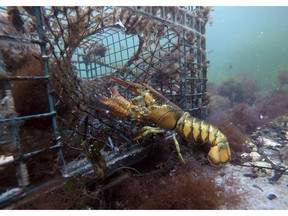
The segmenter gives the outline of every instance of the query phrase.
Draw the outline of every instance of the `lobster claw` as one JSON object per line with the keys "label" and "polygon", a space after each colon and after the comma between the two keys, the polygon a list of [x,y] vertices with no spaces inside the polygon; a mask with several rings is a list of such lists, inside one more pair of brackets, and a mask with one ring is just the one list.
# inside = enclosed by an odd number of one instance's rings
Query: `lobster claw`
{"label": "lobster claw", "polygon": [[143,87],[143,85],[136,83],[134,83],[123,80],[111,75],[109,75],[106,77],[111,79],[109,80],[112,80],[119,85],[123,86],[133,91],[134,92],[140,93],[142,91]]}
{"label": "lobster claw", "polygon": [[132,105],[130,101],[125,99],[114,87],[109,87],[108,89],[111,93],[111,98],[108,98],[100,94],[97,95],[96,100],[96,110],[101,111],[103,111],[112,115],[113,116],[123,118],[130,118],[131,116],[131,107]]}

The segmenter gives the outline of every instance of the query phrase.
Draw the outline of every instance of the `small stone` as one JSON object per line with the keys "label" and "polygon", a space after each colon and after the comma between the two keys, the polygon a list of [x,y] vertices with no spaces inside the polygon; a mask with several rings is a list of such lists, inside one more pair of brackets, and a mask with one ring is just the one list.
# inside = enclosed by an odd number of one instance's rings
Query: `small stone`
{"label": "small stone", "polygon": [[286,128],[288,124],[287,123],[286,121],[283,121],[279,123],[279,127],[281,127]]}
{"label": "small stone", "polygon": [[[243,176],[246,177],[252,177],[252,173],[244,173]],[[287,184],[287,186],[288,186],[288,185]]]}
{"label": "small stone", "polygon": [[264,190],[255,184],[251,185],[255,188],[256,188],[263,192],[263,191]]}
{"label": "small stone", "polygon": [[222,178],[226,173],[225,172],[222,172],[219,174]]}
{"label": "small stone", "polygon": [[261,132],[259,131],[255,131],[257,132],[253,132],[251,136],[252,139],[255,140],[261,135]]}
{"label": "small stone", "polygon": [[252,168],[250,162],[246,162],[242,164],[244,165],[242,168],[242,172],[245,173],[252,173]]}
{"label": "small stone", "polygon": [[243,153],[239,156],[243,159],[245,159],[250,156],[249,155],[248,153]]}
{"label": "small stone", "polygon": [[267,195],[267,198],[270,200],[272,200],[278,197],[274,194],[272,193],[271,193]]}
{"label": "small stone", "polygon": [[251,151],[252,152],[257,152],[257,147],[254,143],[250,142],[248,143],[248,147]]}
{"label": "small stone", "polygon": [[[259,161],[255,162],[254,161],[253,165],[256,166],[254,170],[254,172],[255,170],[260,177],[270,176],[272,175],[272,171],[271,169],[272,167],[270,163]],[[269,169],[266,169],[267,168]]]}
{"label": "small stone", "polygon": [[286,147],[281,148],[279,152],[280,158],[283,164],[287,166],[288,164],[288,146],[284,146]]}
{"label": "small stone", "polygon": [[[271,168],[272,168],[271,164],[266,162],[261,161],[258,161],[254,162],[244,162],[246,163],[242,164],[246,166],[242,168],[244,173],[249,173],[254,174],[260,177],[270,176],[272,175],[272,171]],[[251,175],[250,177],[252,177]]]}
{"label": "small stone", "polygon": [[279,149],[275,150],[277,149],[269,148],[263,148],[261,149],[263,153],[263,154],[269,157],[273,157],[274,158],[279,157]]}
{"label": "small stone", "polygon": [[254,179],[258,177],[258,174],[254,173],[244,173],[243,176],[245,177],[249,177]]}
{"label": "small stone", "polygon": [[256,161],[260,161],[262,157],[259,153],[255,152],[252,152],[248,155],[250,156],[252,161],[255,162]]}
{"label": "small stone", "polygon": [[282,146],[281,144],[273,140],[262,136],[263,137],[258,137],[258,141],[260,141],[263,145],[264,146],[270,148],[281,148]]}
{"label": "small stone", "polygon": [[268,133],[271,131],[267,128],[264,128],[262,131],[262,132],[267,134]]}

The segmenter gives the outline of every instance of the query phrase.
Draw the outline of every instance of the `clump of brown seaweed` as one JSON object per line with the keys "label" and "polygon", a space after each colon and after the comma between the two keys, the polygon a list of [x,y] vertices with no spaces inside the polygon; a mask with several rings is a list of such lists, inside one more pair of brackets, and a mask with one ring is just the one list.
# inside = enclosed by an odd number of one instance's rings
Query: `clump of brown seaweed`
{"label": "clump of brown seaweed", "polygon": [[[133,177],[128,179],[117,186],[114,191],[113,198],[114,208],[119,209],[198,209],[218,209],[222,206],[228,204],[230,209],[240,201],[240,196],[232,193],[225,193],[225,187],[222,185],[220,186],[215,183],[216,174],[211,166],[201,165],[196,161],[192,159],[186,165],[178,166],[168,175],[157,176],[153,175],[140,177]],[[236,185],[236,182],[231,183]]]}
{"label": "clump of brown seaweed", "polygon": [[257,84],[256,80],[252,79],[251,79],[247,73],[241,73],[235,77],[231,77],[222,82],[218,88],[218,92],[220,96],[224,96],[228,98],[229,98],[232,107],[235,104],[244,102],[245,103],[252,104],[255,102],[257,95],[256,96],[257,88]]}
{"label": "clump of brown seaweed", "polygon": [[278,77],[278,81],[280,85],[280,88],[283,88],[283,86],[288,85],[288,71],[286,70],[281,70],[280,72],[279,70]]}
{"label": "clump of brown seaweed", "polygon": [[[208,121],[217,126],[228,138],[231,147],[232,155],[232,162],[239,162],[240,158],[240,153],[248,151],[246,143],[253,132],[257,130],[260,127],[264,127],[271,121],[277,117],[288,113],[288,108],[287,91],[282,88],[279,90],[271,90],[267,96],[261,96],[255,80],[250,79],[247,74],[239,74],[237,79],[235,78],[230,78],[225,81],[218,87],[216,84],[208,85],[208,90],[210,95],[209,114]],[[281,71],[278,76],[283,78],[282,84],[279,77],[280,86],[284,86],[286,82],[285,80],[286,72]]]}

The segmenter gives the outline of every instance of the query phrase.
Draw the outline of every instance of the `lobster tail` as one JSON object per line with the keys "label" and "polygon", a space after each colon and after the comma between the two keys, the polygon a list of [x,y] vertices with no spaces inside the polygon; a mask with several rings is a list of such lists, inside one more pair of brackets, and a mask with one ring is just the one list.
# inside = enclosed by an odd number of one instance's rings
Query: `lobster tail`
{"label": "lobster tail", "polygon": [[230,157],[231,157],[231,153],[230,148],[227,141],[223,142],[222,142],[215,146],[211,148],[208,154],[208,158],[209,162],[213,165],[218,165],[223,164],[229,161]]}
{"label": "lobster tail", "polygon": [[208,123],[192,117],[187,111],[178,121],[176,130],[180,134],[189,142],[191,142],[191,139],[197,142],[206,143],[211,147],[208,153],[208,158],[211,164],[214,165],[224,164],[224,163],[228,162],[231,156],[231,151],[227,139],[224,134],[220,132],[217,128],[212,125]]}

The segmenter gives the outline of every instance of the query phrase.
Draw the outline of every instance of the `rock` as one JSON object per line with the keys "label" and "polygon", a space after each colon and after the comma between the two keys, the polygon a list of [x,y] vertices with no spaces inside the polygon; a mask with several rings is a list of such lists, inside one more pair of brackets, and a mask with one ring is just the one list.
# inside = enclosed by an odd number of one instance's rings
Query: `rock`
{"label": "rock", "polygon": [[255,151],[248,153],[243,153],[239,156],[243,159],[246,159],[253,162],[258,161],[259,161],[263,158],[262,157],[258,152],[253,152]]}
{"label": "rock", "polygon": [[261,161],[257,161],[255,162],[245,162],[243,165],[246,167],[243,167],[243,172],[248,173],[256,174],[260,177],[272,176],[272,168],[271,164],[266,162]]}
{"label": "rock", "polygon": [[286,166],[288,166],[288,146],[284,146],[286,147],[281,148],[279,152],[280,158],[282,163]]}
{"label": "rock", "polygon": [[[247,174],[247,173],[251,174],[252,173],[252,169],[251,162],[245,162],[244,164],[243,162],[243,167],[241,169],[243,173]],[[248,176],[246,175],[245,175],[246,177]]]}
{"label": "rock", "polygon": [[244,173],[243,176],[248,177],[254,178],[253,179],[258,177],[258,175],[254,173]]}
{"label": "rock", "polygon": [[264,147],[271,148],[275,149],[275,148],[277,149],[282,147],[282,145],[274,140],[261,136],[260,135],[257,139]]}
{"label": "rock", "polygon": [[279,149],[269,148],[263,148],[261,149],[263,153],[264,154],[269,157],[274,158],[278,158],[279,156]]}
{"label": "rock", "polygon": [[243,159],[247,159],[249,157],[249,153],[243,153],[239,156]]}
{"label": "rock", "polygon": [[225,176],[226,173],[225,172],[221,172],[219,175],[222,177]]}
{"label": "rock", "polygon": [[263,192],[263,191],[264,190],[257,185],[255,184],[251,185],[255,188],[256,188]]}
{"label": "rock", "polygon": [[259,153],[255,152],[251,152],[249,155],[251,158],[252,162],[259,161],[263,158],[262,157]]}
{"label": "rock", "polygon": [[267,195],[267,198],[270,200],[272,200],[278,197],[274,194],[272,193],[271,193]]}
{"label": "rock", "polygon": [[248,147],[251,151],[252,152],[257,152],[257,147],[254,143],[250,142],[248,143]]}
{"label": "rock", "polygon": [[254,171],[261,177],[270,176],[272,175],[272,170],[268,168],[272,168],[271,164],[266,162],[258,161],[257,162],[253,162],[254,167]]}

